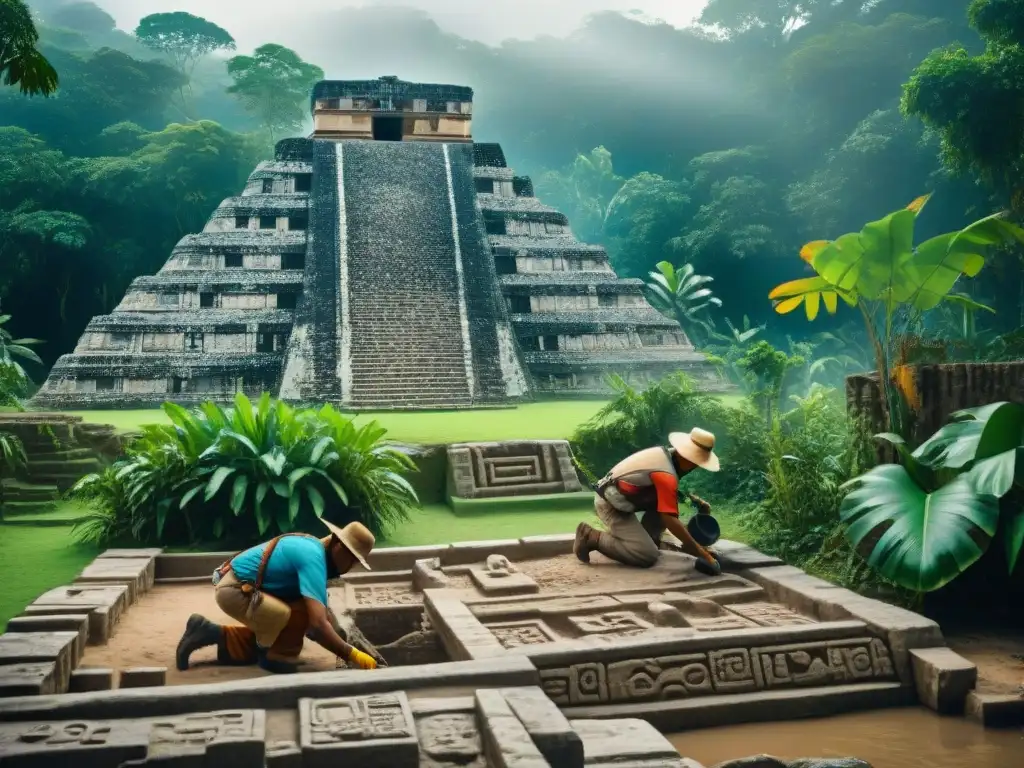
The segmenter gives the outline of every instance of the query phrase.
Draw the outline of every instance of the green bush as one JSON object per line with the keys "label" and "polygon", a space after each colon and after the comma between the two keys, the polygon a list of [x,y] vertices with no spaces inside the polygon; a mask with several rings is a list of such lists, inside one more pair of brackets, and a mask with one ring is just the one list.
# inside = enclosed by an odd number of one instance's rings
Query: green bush
{"label": "green bush", "polygon": [[379,536],[404,518],[418,499],[402,473],[416,469],[409,458],[382,440],[387,432],[374,421],[359,427],[327,405],[318,411],[295,409],[265,394],[255,406],[241,393],[230,410],[208,402],[191,412],[169,402],[163,406],[172,424],[146,427],[121,460],[101,473],[82,478],[71,495],[92,503],[95,512],[75,530],[79,540],[100,545],[119,540],[172,544],[225,541],[245,545],[274,534],[300,530],[320,531],[316,519],[323,516],[341,525],[358,519]]}

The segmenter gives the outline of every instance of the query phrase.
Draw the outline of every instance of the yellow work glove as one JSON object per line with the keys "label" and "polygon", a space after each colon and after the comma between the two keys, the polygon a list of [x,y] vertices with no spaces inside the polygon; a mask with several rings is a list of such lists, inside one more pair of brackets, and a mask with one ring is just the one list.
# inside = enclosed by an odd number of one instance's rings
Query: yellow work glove
{"label": "yellow work glove", "polygon": [[349,656],[349,661],[360,668],[366,670],[377,669],[377,662],[370,656],[353,647]]}

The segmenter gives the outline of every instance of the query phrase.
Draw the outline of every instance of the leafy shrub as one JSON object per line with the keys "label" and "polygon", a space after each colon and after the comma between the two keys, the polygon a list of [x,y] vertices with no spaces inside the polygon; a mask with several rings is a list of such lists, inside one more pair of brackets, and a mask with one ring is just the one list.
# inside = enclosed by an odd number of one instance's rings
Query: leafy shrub
{"label": "leafy shrub", "polygon": [[611,401],[590,420],[578,428],[571,440],[574,454],[582,471],[593,483],[615,464],[636,451],[667,443],[668,434],[673,431],[687,431],[696,425],[714,431],[714,426],[722,421],[724,406],[714,397],[695,391],[691,380],[683,374],[674,374],[650,385],[639,392],[618,376],[609,376],[609,383],[615,393]]}
{"label": "leafy shrub", "polygon": [[415,493],[401,473],[415,469],[410,459],[382,440],[386,431],[373,421],[359,428],[328,405],[318,411],[295,409],[265,394],[255,406],[241,393],[230,410],[208,402],[191,412],[169,402],[163,406],[172,424],[146,427],[124,458],[102,473],[82,478],[71,494],[91,502],[96,510],[76,531],[81,540],[101,544],[124,538],[142,542],[179,543],[222,540],[244,544],[280,532],[317,529],[316,518],[325,516],[340,525],[358,519],[379,535],[406,516],[410,506],[418,503]]}
{"label": "leafy shrub", "polygon": [[953,580],[982,557],[1001,525],[1009,573],[1013,573],[1024,546],[1024,509],[999,502],[1024,481],[1024,404],[1002,402],[954,413],[948,423],[912,452],[900,436],[888,433],[877,436],[895,445],[903,464],[882,465],[851,481],[843,490],[848,493],[842,503],[841,512],[849,542],[865,554],[867,563],[884,577],[908,589],[920,592],[934,591]]}

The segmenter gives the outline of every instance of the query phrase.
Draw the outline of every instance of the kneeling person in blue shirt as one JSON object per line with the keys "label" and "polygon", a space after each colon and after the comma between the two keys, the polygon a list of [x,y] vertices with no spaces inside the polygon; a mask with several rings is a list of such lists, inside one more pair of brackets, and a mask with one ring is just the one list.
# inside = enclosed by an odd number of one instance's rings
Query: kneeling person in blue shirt
{"label": "kneeling person in blue shirt", "polygon": [[378,666],[372,657],[348,644],[332,621],[328,608],[327,582],[347,572],[358,562],[369,570],[366,560],[375,543],[374,535],[360,523],[351,523],[343,529],[324,521],[332,534],[321,539],[303,534],[287,534],[242,552],[221,566],[214,574],[215,597],[219,608],[242,625],[218,625],[197,614],[191,616],[177,648],[176,661],[179,671],[188,669],[190,656],[196,649],[216,645],[218,663],[235,665],[257,664],[270,672],[294,672],[306,636],[338,656],[363,669],[372,669]]}

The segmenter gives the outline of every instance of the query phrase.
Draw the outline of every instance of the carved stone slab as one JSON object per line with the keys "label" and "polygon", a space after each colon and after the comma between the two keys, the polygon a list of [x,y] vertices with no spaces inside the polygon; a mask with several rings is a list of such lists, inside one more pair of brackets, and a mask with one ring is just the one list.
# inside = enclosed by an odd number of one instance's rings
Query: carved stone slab
{"label": "carved stone slab", "polygon": [[413,606],[422,604],[423,598],[421,593],[413,592],[412,582],[384,582],[380,583],[345,583],[346,606],[351,610],[393,605],[406,606]]}
{"label": "carved stone slab", "polygon": [[187,715],[153,721],[148,732],[147,762],[163,761],[171,758],[192,755],[200,757],[205,756],[204,764],[223,768],[257,766],[263,765],[265,760],[266,716],[263,710],[237,710]]}
{"label": "carved stone slab", "polygon": [[531,619],[522,621],[493,623],[486,626],[502,646],[506,649],[510,649],[553,642],[557,642],[560,638],[541,620]]}
{"label": "carved stone slab", "polygon": [[579,492],[583,490],[570,457],[568,441],[532,441],[453,444],[448,446],[448,496],[460,498],[491,498]]}
{"label": "carved stone slab", "polygon": [[780,626],[811,624],[817,623],[813,620],[784,606],[768,602],[752,602],[750,603],[731,604],[726,606],[729,611],[757,623],[758,625],[771,627]]}
{"label": "carved stone slab", "polygon": [[128,587],[124,585],[71,585],[56,588],[45,593],[25,609],[22,615],[26,616],[84,614],[89,615],[89,644],[105,644],[127,606]]}
{"label": "carved stone slab", "polygon": [[60,692],[57,687],[57,674],[55,662],[40,662],[36,663],[14,664],[0,666],[0,697],[9,697],[52,694]]}
{"label": "carved stone slab", "polygon": [[420,768],[488,768],[475,712],[475,700],[471,697],[452,697],[440,699],[417,699],[410,703],[415,718],[420,748]]}
{"label": "carved stone slab", "polygon": [[123,762],[144,758],[147,752],[149,725],[144,721],[67,721],[65,722],[0,724],[0,765],[11,765],[20,768],[50,768],[56,765],[99,767],[104,766],[118,766]]}
{"label": "carved stone slab", "polygon": [[815,686],[841,685],[862,682],[887,682],[896,677],[889,649],[881,639],[868,637],[843,640],[816,641],[780,646],[723,649],[664,657],[607,662],[588,662],[540,671],[543,690],[560,706],[580,706],[609,703],[659,700]]}
{"label": "carved stone slab", "polygon": [[642,632],[653,627],[654,624],[638,617],[635,613],[628,611],[616,611],[607,613],[578,616],[570,616],[569,620],[581,634],[618,634]]}
{"label": "carved stone slab", "polygon": [[300,722],[300,743],[306,768],[335,768],[339,765],[357,765],[361,768],[419,768],[419,748],[415,723],[405,692],[387,694],[316,700],[302,699],[299,706]]}
{"label": "carved stone slab", "polygon": [[54,682],[59,693],[66,691],[71,670],[77,665],[81,658],[78,654],[79,644],[79,636],[77,632],[65,632],[27,633],[7,633],[0,636],[0,666],[30,663],[54,663]]}

